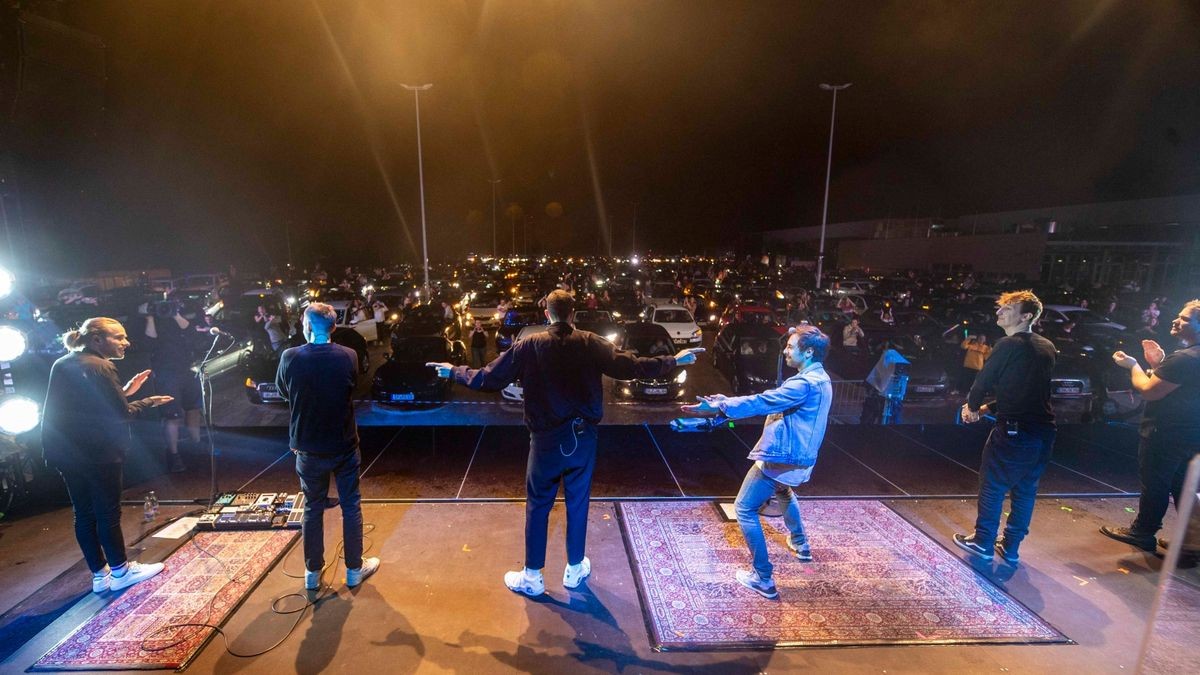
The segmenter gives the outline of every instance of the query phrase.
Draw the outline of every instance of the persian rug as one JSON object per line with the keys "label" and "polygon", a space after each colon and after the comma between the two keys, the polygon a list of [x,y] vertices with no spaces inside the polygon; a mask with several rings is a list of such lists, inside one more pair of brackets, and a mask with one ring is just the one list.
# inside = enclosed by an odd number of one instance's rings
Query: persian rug
{"label": "persian rug", "polygon": [[155,577],[124,590],[109,604],[41,657],[30,670],[38,671],[117,669],[177,669],[185,666],[214,633],[213,629],[193,626],[170,628],[174,624],[201,623],[220,626],[274,565],[299,535],[299,530],[200,532],[165,560],[165,569]]}
{"label": "persian rug", "polygon": [[801,501],[801,512],[815,561],[799,563],[786,547],[787,531],[781,518],[762,518],[780,598],[769,600],[740,585],[733,576],[737,569],[750,569],[750,557],[737,522],[727,522],[713,502],[621,502],[618,510],[653,648],[659,650],[903,644],[1015,643],[1070,642],[1068,638],[878,500]]}

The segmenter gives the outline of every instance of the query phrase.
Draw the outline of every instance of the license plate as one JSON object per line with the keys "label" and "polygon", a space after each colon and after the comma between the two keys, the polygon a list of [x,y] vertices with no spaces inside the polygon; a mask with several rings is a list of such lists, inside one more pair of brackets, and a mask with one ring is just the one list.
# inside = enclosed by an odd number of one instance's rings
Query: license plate
{"label": "license plate", "polygon": [[283,400],[281,395],[278,392],[276,385],[272,384],[260,384],[257,388],[260,396],[264,401],[268,400],[275,401]]}
{"label": "license plate", "polygon": [[1068,386],[1062,386],[1057,389],[1058,393],[1080,393],[1081,389],[1080,387]]}
{"label": "license plate", "polygon": [[663,395],[667,394],[668,389],[664,388],[646,388],[644,391],[645,394],[650,395]]}
{"label": "license plate", "polygon": [[415,393],[400,393],[398,394],[392,394],[390,398],[392,402],[403,401],[411,401],[415,399]]}
{"label": "license plate", "polygon": [[918,385],[913,387],[914,392],[919,393],[932,393],[937,390],[935,386],[922,385]]}

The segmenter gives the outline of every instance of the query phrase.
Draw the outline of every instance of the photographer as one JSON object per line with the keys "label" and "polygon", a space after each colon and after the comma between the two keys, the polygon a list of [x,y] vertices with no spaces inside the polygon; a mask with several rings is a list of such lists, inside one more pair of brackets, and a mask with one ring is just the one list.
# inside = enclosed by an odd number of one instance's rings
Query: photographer
{"label": "photographer", "polygon": [[255,323],[260,325],[270,349],[274,353],[279,353],[286,344],[288,336],[280,317],[272,313],[263,305],[258,305],[254,319]]}
{"label": "photographer", "polygon": [[201,398],[200,383],[197,374],[192,372],[194,331],[190,330],[190,322],[180,314],[180,306],[172,300],[152,305],[153,313],[147,313],[144,335],[150,340],[152,370],[155,374],[154,385],[157,393],[172,397],[172,401],[161,408],[165,424],[169,469],[173,474],[187,471],[179,452],[180,428],[185,425],[193,447],[198,448],[200,444]]}

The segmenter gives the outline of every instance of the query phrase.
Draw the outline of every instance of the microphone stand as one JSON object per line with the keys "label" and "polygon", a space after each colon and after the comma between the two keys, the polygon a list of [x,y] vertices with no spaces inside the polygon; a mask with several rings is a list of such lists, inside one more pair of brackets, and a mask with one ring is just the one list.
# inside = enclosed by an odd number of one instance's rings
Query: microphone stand
{"label": "microphone stand", "polygon": [[197,376],[200,380],[201,390],[201,400],[206,432],[208,438],[210,465],[210,486],[208,504],[208,508],[212,508],[218,489],[216,473],[215,450],[215,440],[212,425],[212,400],[211,383],[206,371],[206,366],[213,357],[215,348],[223,334],[216,333],[208,350],[197,369]]}

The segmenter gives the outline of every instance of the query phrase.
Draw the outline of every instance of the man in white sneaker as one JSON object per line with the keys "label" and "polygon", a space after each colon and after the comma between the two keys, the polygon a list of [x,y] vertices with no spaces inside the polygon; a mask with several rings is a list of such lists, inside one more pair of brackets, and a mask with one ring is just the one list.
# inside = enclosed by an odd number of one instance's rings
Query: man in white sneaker
{"label": "man in white sneaker", "polygon": [[787,545],[797,559],[804,562],[813,560],[794,489],[810,479],[825,432],[832,399],[831,381],[822,364],[829,347],[829,338],[813,325],[802,325],[791,329],[784,353],[786,364],[799,371],[776,388],[755,395],[731,397],[719,394],[700,398],[700,403],[682,406],[682,411],[693,414],[721,414],[732,419],[766,415],[763,431],[748,457],[755,462],[746,475],[735,502],[737,519],[752,556],[752,570],[737,570],[735,580],[769,600],[778,596],[759,514],[761,507],[775,494],[784,508],[784,521],[789,531]]}
{"label": "man in white sneaker", "polygon": [[42,425],[44,459],[64,477],[73,507],[75,535],[92,575],[92,592],[123,589],[162,572],[163,564],[128,561],[120,519],[123,463],[130,439],[129,420],[144,411],[173,401],[171,396],[151,396],[132,402],[127,401],[146,382],[152,371],[141,371],[122,387],[112,361],[122,359],[130,343],[124,327],[114,319],[95,316],[61,337],[69,353],[54,362],[49,378]]}
{"label": "man in white sneaker", "polygon": [[446,363],[427,363],[443,378],[450,378],[474,390],[498,391],[518,378],[523,384],[525,421],[531,436],[526,485],[525,569],[507,572],[503,578],[508,589],[531,596],[541,596],[545,588],[542,570],[545,562],[549,516],[560,482],[564,488],[567,517],[567,564],[563,578],[563,586],[576,589],[591,572],[591,562],[584,554],[592,475],[596,457],[597,428],[603,413],[602,375],[624,380],[668,374],[677,365],[693,364],[700,349],[684,349],[674,356],[641,358],[617,350],[609,341],[593,333],[573,328],[574,297],[564,289],[555,289],[545,299],[549,331],[523,338],[479,371]]}
{"label": "man in white sneaker", "polygon": [[307,590],[317,590],[325,567],[323,521],[327,506],[330,475],[334,476],[341,510],[347,586],[354,588],[379,568],[380,560],[376,557],[363,558],[363,526],[359,480],[361,458],[353,402],[358,373],[358,356],[352,349],[332,343],[330,338],[336,319],[336,311],[326,303],[312,303],[303,312],[303,332],[308,344],[286,350],[282,354],[276,377],[277,390],[290,404],[290,447],[296,456],[296,469],[305,498],[302,526]]}

